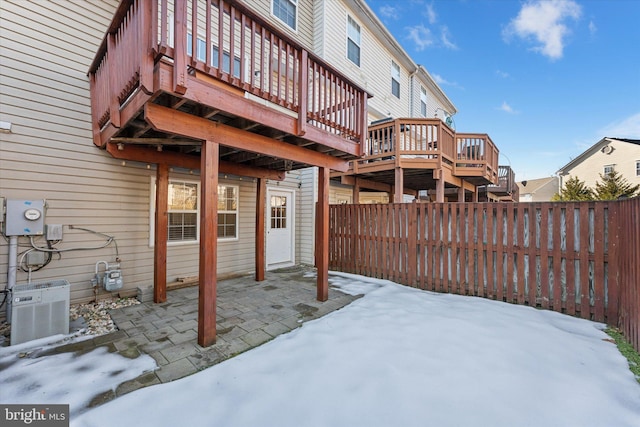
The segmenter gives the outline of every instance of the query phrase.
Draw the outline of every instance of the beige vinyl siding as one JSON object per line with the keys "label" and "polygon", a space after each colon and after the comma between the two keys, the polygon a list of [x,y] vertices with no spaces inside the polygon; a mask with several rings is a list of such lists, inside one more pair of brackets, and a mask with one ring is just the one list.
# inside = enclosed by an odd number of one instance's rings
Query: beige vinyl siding
{"label": "beige vinyl siding", "polygon": [[[12,123],[12,133],[0,133],[0,197],[17,199],[47,199],[45,224],[63,224],[63,241],[55,247],[62,249],[100,246],[106,241],[104,237],[69,227],[80,227],[115,236],[126,289],[153,285],[153,247],[149,246],[150,227],[151,177],[155,175],[155,167],[140,163],[115,160],[92,143],[89,83],[86,73],[117,5],[117,1],[92,2],[88,8],[85,2],[29,2],[8,0],[1,3],[0,38],[0,97],[2,101],[0,120]],[[239,186],[239,240],[220,242],[218,248],[218,272],[220,276],[254,271],[256,185],[251,179],[221,178],[221,182]],[[93,299],[91,282],[97,261],[114,262],[116,255],[115,244],[102,249],[64,252],[43,269],[32,273],[32,282],[65,279],[72,284],[72,301]],[[198,275],[198,244],[168,247],[167,279],[172,282],[176,277]],[[0,240],[0,289],[5,287],[7,275],[8,244]],[[171,179],[199,180],[198,175],[171,173]],[[29,248],[29,239],[20,236],[20,253]],[[27,282],[27,273],[18,270],[17,279],[18,284]],[[46,246],[43,238],[36,238],[36,244]]]}
{"label": "beige vinyl siding", "polygon": [[[324,59],[336,67],[348,77],[374,95],[368,102],[369,107],[384,117],[390,114],[393,117],[409,117],[409,75],[413,70],[407,70],[403,65],[403,61],[395,60],[400,67],[400,100],[391,93],[391,64],[395,57],[360,19],[357,15],[340,1],[327,1],[325,6],[324,49]],[[347,24],[347,16],[351,16],[361,27],[360,62],[360,68],[346,57]]]}
{"label": "beige vinyl siding", "polygon": [[[0,120],[12,123],[12,133],[0,135],[0,197],[23,199],[47,199],[46,224],[64,224],[64,239],[58,248],[90,247],[103,245],[105,238],[78,230],[70,230],[68,224],[116,236],[123,265],[139,262],[139,250],[131,243],[139,236],[148,236],[144,213],[148,213],[148,200],[136,193],[144,188],[147,171],[140,169],[124,169],[94,146],[91,139],[89,86],[86,73],[117,5],[117,1],[93,3],[91,9],[92,19],[90,23],[78,2],[28,2],[2,1],[0,51],[0,94],[2,105]],[[90,298],[92,294],[90,281],[95,271],[95,263],[103,259],[114,261],[116,246],[110,245],[104,249],[64,252],[60,260],[56,255],[48,266],[32,275],[33,282],[63,278],[72,282],[72,299]],[[0,247],[0,287],[6,284],[8,246],[3,243]],[[19,253],[28,248],[28,238],[19,238]],[[17,275],[18,283],[26,282],[27,274],[19,271]],[[136,281],[137,271],[124,280]],[[44,246],[44,239],[36,239],[37,244]]]}
{"label": "beige vinyl siding", "polygon": [[274,15],[272,13],[272,0],[244,0],[243,2],[251,9],[256,12],[270,23],[283,32],[289,37],[307,49],[312,50],[314,46],[313,34],[314,34],[313,14],[314,2],[307,0],[298,0],[297,25],[297,30],[293,31],[289,26],[285,24]]}
{"label": "beige vinyl siding", "polygon": [[330,188],[330,192],[329,201],[330,204],[349,204],[353,203],[353,191],[351,187],[344,186],[339,184],[332,184]]}
{"label": "beige vinyl siding", "polygon": [[[633,185],[640,184],[640,176],[636,176],[636,161],[640,160],[640,145],[621,141],[609,140],[605,143],[593,148],[593,152],[571,168],[563,171],[569,175],[562,176],[562,186],[573,176],[576,176],[589,187],[594,189],[596,182],[600,181],[600,174],[604,174],[604,166],[610,165],[614,165],[614,170],[624,177],[628,183]],[[606,145],[613,146],[613,151],[609,154],[603,153],[602,148]]]}
{"label": "beige vinyl siding", "polygon": [[318,175],[317,168],[313,167],[300,170],[301,186],[298,199],[299,203],[297,222],[299,226],[298,237],[299,247],[297,248],[298,262],[301,264],[314,265],[315,219],[317,196],[317,179]]}
{"label": "beige vinyl siding", "polygon": [[325,41],[326,35],[324,30],[326,23],[325,4],[326,6],[327,1],[334,1],[332,0],[315,0],[313,3],[313,38],[314,46],[313,44],[314,53],[322,58],[325,58]]}
{"label": "beige vinyl siding", "polygon": [[450,108],[446,107],[444,102],[440,100],[438,95],[430,88],[432,86],[414,76],[413,84],[409,83],[411,87],[409,88],[408,92],[413,94],[409,101],[411,105],[410,117],[423,117],[421,113],[421,86],[426,89],[427,98],[426,109],[427,111],[426,118],[434,118],[439,108],[451,114]]}

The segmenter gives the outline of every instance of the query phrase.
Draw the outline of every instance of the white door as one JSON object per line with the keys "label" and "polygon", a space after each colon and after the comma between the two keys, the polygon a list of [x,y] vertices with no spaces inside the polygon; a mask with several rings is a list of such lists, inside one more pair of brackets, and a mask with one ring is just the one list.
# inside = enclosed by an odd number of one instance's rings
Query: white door
{"label": "white door", "polygon": [[267,269],[272,269],[291,266],[295,264],[294,225],[294,191],[275,189],[268,189],[267,194],[267,219],[266,230],[267,228],[266,257]]}

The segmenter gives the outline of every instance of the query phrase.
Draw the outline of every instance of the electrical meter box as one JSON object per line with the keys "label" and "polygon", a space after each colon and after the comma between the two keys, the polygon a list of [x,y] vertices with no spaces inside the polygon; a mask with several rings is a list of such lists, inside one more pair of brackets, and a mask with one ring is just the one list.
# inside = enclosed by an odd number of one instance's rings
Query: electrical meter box
{"label": "electrical meter box", "polygon": [[26,236],[43,235],[44,231],[45,209],[45,200],[26,200],[6,199],[6,214],[3,231],[5,236]]}

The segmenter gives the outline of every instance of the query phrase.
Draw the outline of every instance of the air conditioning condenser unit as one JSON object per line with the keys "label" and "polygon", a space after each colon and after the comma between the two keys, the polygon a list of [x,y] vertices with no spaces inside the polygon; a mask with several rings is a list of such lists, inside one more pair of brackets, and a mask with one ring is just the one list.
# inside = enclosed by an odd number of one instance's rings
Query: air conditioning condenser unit
{"label": "air conditioning condenser unit", "polygon": [[69,334],[69,326],[70,283],[65,280],[56,280],[47,282],[17,285],[13,287],[11,303],[11,346],[16,344],[57,334]]}

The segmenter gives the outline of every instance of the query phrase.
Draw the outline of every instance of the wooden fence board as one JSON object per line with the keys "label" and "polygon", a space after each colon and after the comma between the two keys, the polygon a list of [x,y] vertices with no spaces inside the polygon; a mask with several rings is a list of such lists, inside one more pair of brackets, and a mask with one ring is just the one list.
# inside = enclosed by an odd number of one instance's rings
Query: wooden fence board
{"label": "wooden fence board", "polygon": [[589,253],[588,249],[589,235],[589,221],[588,210],[591,204],[580,204],[578,208],[580,225],[579,229],[580,237],[580,247],[578,248],[578,254],[580,274],[580,294],[579,298],[581,310],[581,317],[588,319],[590,319],[590,311],[589,296],[590,292],[589,269]]}
{"label": "wooden fence board", "polygon": [[[579,231],[575,229],[574,222],[574,203],[567,203],[564,213],[564,229],[561,229],[560,236],[562,238],[564,237],[566,267],[566,287],[567,291],[566,302],[566,310],[567,314],[574,315],[576,314],[576,284],[575,253],[574,247],[575,237],[575,233]],[[561,228],[563,223],[561,222]]]}
{"label": "wooden fence board", "polygon": [[514,233],[514,203],[507,203],[507,252],[508,256],[507,267],[507,302],[513,303],[516,302],[514,287],[514,269],[517,256],[516,246],[517,238],[517,233]]}
{"label": "wooden fence board", "polygon": [[[605,207],[604,203],[596,203],[593,215],[594,237],[593,255],[595,266],[593,279],[594,293],[594,306],[595,318],[605,318],[604,307],[604,300],[605,292],[604,288],[605,276],[605,264],[606,260],[604,244],[605,214]],[[602,258],[598,258],[598,254],[603,254]],[[600,217],[604,220],[599,220]]]}
{"label": "wooden fence board", "polygon": [[496,268],[496,274],[498,282],[497,285],[497,299],[501,301],[505,301],[505,295],[504,291],[505,287],[504,274],[504,214],[504,205],[500,204],[496,211],[496,248],[497,246],[496,255],[497,259]]}
{"label": "wooden fence board", "polygon": [[516,298],[518,304],[525,304],[525,289],[524,284],[525,270],[524,266],[525,245],[524,241],[526,232],[528,232],[525,226],[525,213],[524,204],[518,203],[516,207],[514,218],[514,235],[517,236],[516,253],[517,258],[516,263]]}
{"label": "wooden fence board", "polygon": [[637,349],[640,343],[640,198],[616,202],[534,203],[525,204],[509,203],[429,203],[358,205],[335,205],[331,207],[330,232],[331,244],[330,268],[370,276],[389,279],[407,285],[435,291],[480,296],[514,303],[527,304],[618,325]]}

